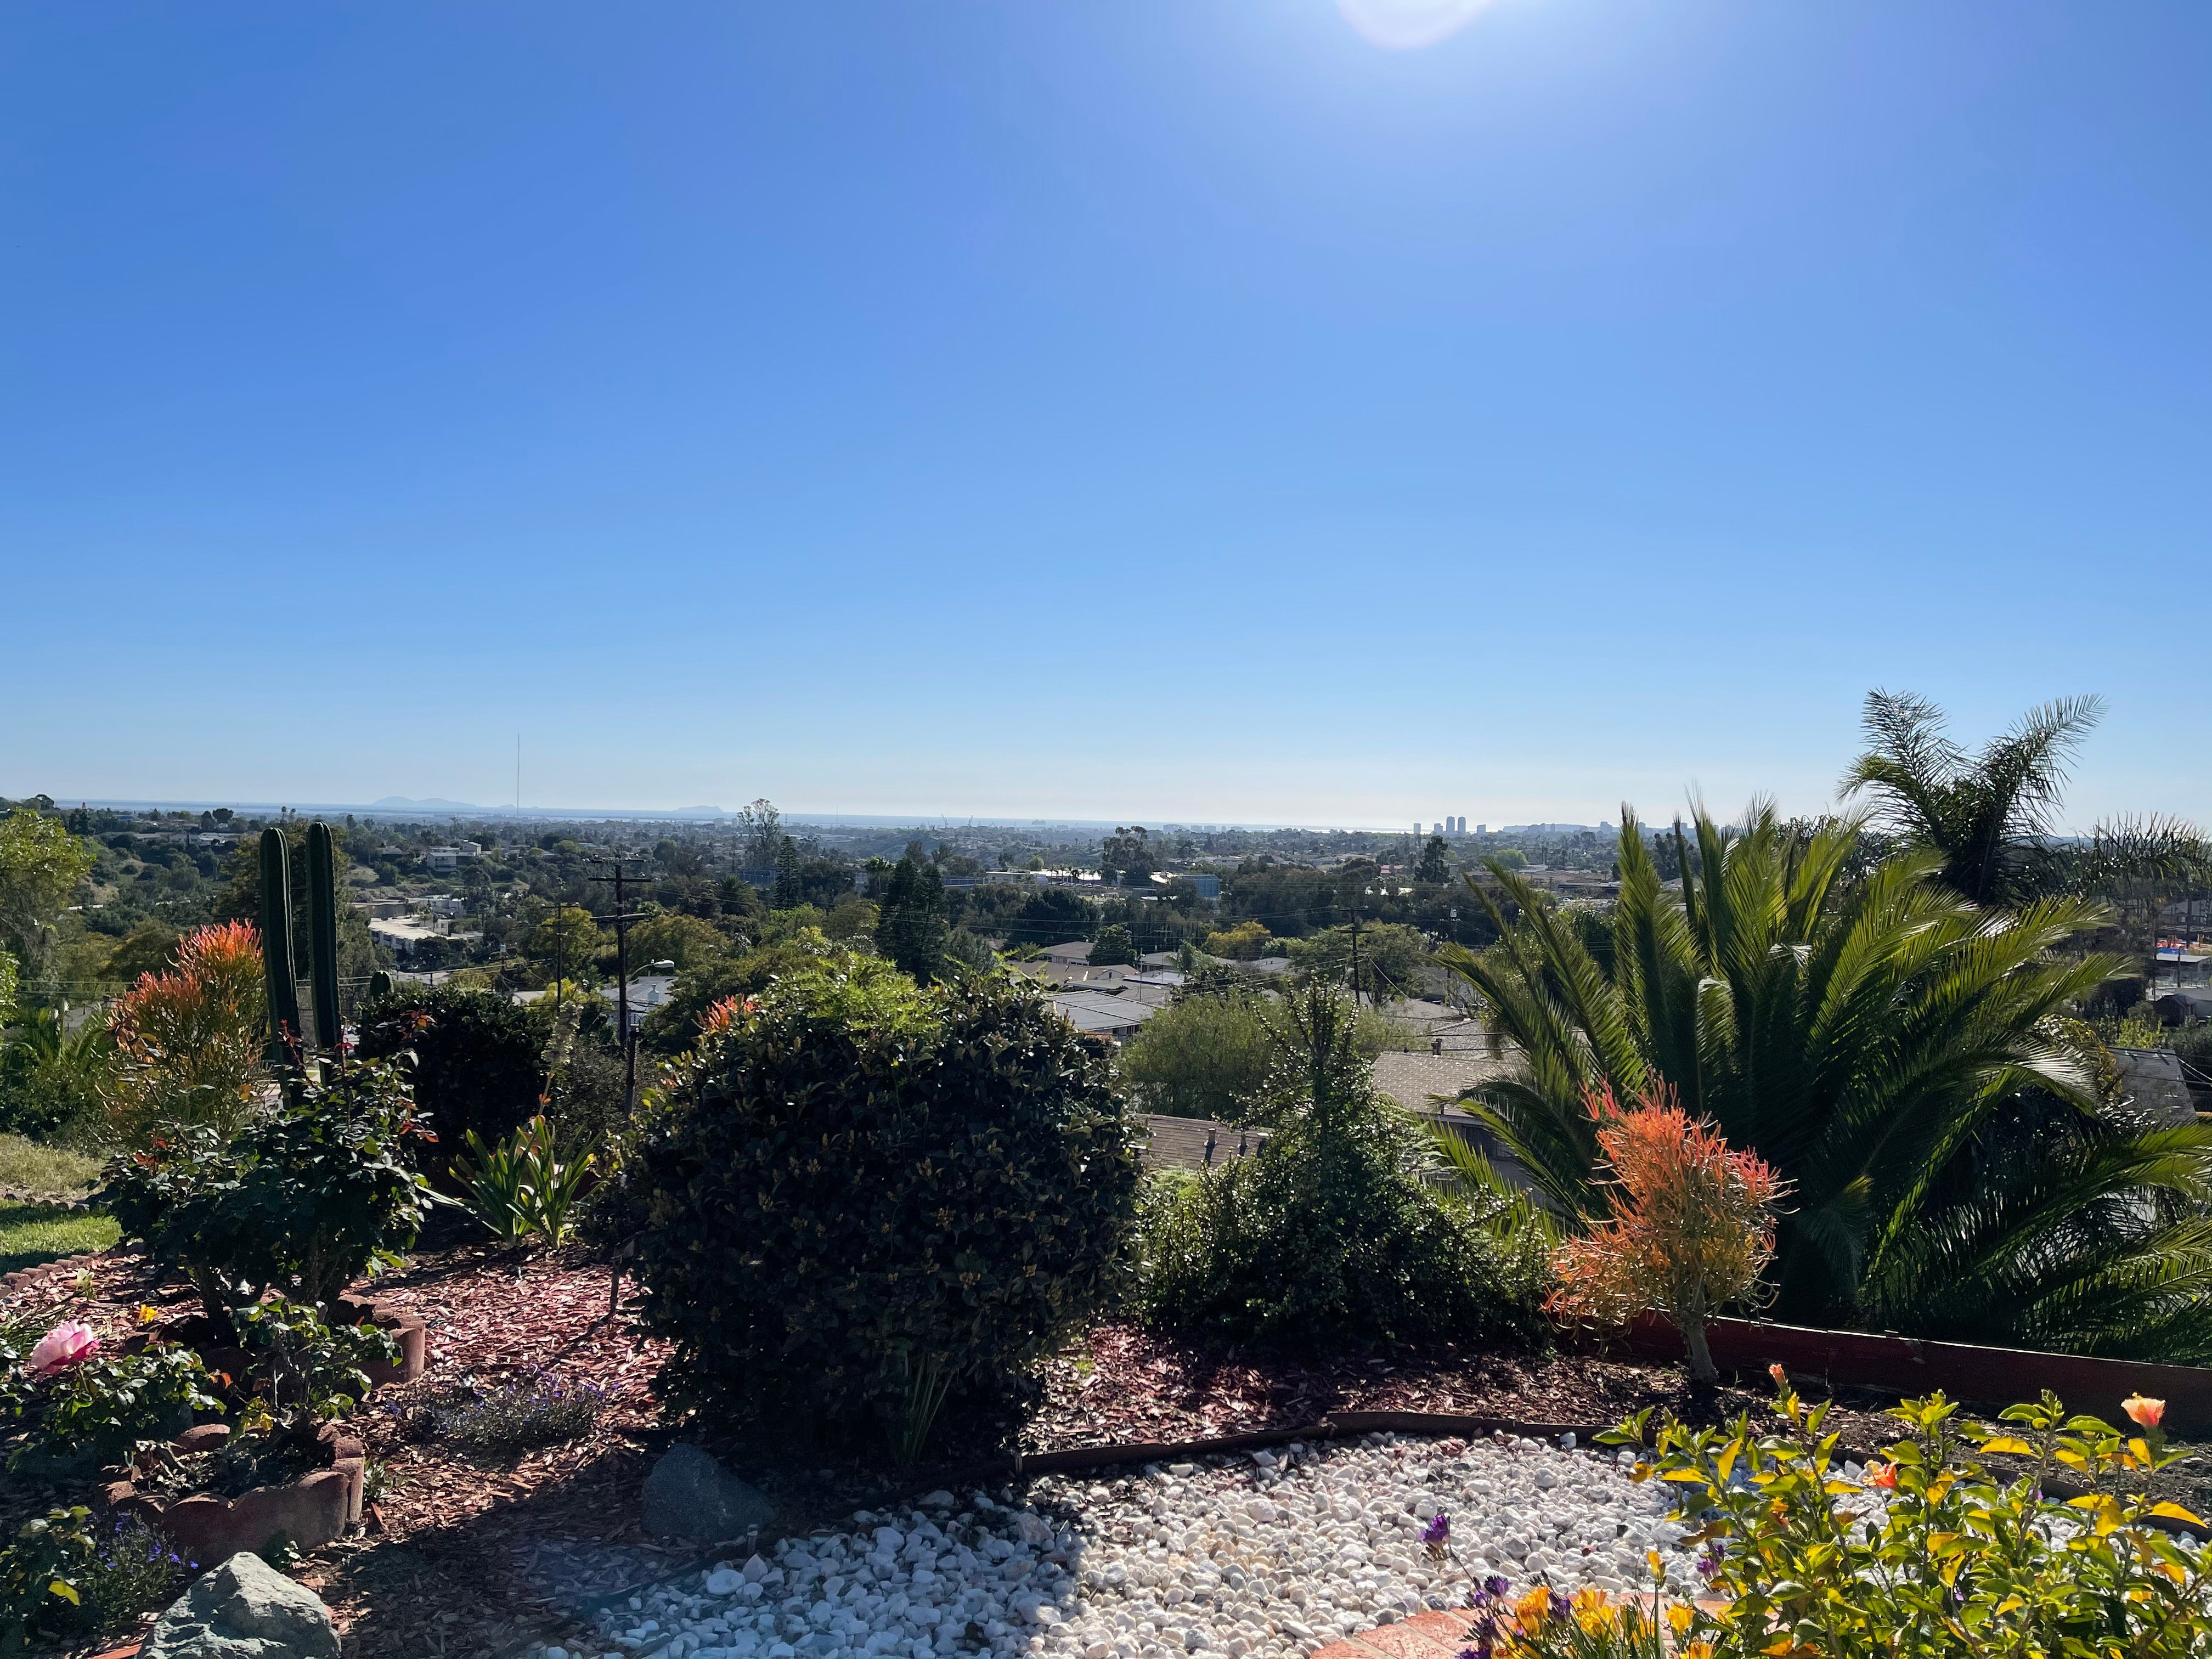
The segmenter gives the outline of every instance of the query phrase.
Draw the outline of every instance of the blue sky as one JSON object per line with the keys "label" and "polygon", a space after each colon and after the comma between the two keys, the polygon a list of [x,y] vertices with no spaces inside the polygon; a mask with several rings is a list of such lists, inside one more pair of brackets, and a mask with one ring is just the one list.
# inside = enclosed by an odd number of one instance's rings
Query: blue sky
{"label": "blue sky", "polygon": [[1920,690],[1978,736],[2047,696],[2100,690],[2112,708],[2081,768],[2069,816],[2154,809],[2212,817],[2203,652],[2212,483],[2211,11],[2199,5],[1711,3],[1706,0],[1498,0],[1425,50],[1383,50],[1328,0],[1006,0],[609,5],[517,4],[9,7],[0,77],[0,553],[12,612],[0,659],[0,793],[347,801],[392,793],[506,800],[520,732],[530,804],[651,807],[773,797],[793,811],[1353,823],[1584,820],[1767,789],[1796,809],[1828,801],[1869,686]]}

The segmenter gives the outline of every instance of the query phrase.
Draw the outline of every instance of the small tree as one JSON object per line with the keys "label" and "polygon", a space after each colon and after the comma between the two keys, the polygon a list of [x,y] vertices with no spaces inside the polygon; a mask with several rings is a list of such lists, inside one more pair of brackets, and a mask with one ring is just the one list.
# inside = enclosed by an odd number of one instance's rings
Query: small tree
{"label": "small tree", "polygon": [[1560,1282],[1546,1304],[1553,1312],[1615,1325],[1647,1309],[1663,1313],[1683,1333],[1693,1388],[1708,1389],[1718,1379],[1705,1335],[1705,1319],[1725,1304],[1751,1297],[1775,1252],[1774,1204],[1784,1190],[1768,1165],[1753,1153],[1734,1152],[1708,1120],[1691,1120],[1664,1083],[1652,1083],[1624,1113],[1608,1089],[1593,1090],[1585,1098],[1601,1152],[1613,1174],[1602,1184],[1608,1213],[1588,1232],[1560,1247],[1552,1264]]}
{"label": "small tree", "polygon": [[94,857],[86,843],[68,831],[64,821],[20,805],[0,819],[0,942],[7,943],[26,969],[43,965],[53,922],[79,884],[91,871]]}
{"label": "small tree", "polygon": [[1133,964],[1137,959],[1131,930],[1121,923],[1109,923],[1101,928],[1089,959],[1093,966]]}
{"label": "small tree", "polygon": [[435,1197],[405,1161],[408,1143],[428,1137],[416,1123],[405,1079],[392,1063],[357,1060],[327,1082],[305,1073],[294,1080],[288,1102],[227,1140],[204,1122],[156,1139],[150,1151],[121,1155],[109,1164],[101,1200],[128,1237],[143,1241],[158,1263],[186,1272],[218,1329],[233,1329],[237,1311],[255,1306],[271,1287],[296,1300],[326,1308],[355,1280],[411,1245]]}
{"label": "small tree", "polygon": [[1429,884],[1443,883],[1449,880],[1451,872],[1448,842],[1439,835],[1431,836],[1424,847],[1414,872],[1415,881]]}
{"label": "small tree", "polygon": [[938,976],[949,934],[946,900],[939,869],[910,849],[891,872],[882,902],[876,939],[879,952],[904,972],[926,983]]}
{"label": "small tree", "polygon": [[111,1127],[125,1145],[139,1145],[158,1127],[205,1123],[227,1135],[253,1110],[255,1087],[263,1080],[266,990],[258,932],[247,923],[232,922],[198,929],[178,945],[174,973],[145,975],[110,1007],[108,1019],[116,1059],[105,1102]]}
{"label": "small tree", "polygon": [[1261,996],[1231,988],[1215,994],[1190,995],[1158,1012],[1139,1027],[1118,1056],[1121,1072],[1148,1111],[1183,1117],[1237,1120],[1267,1076],[1274,1052]]}

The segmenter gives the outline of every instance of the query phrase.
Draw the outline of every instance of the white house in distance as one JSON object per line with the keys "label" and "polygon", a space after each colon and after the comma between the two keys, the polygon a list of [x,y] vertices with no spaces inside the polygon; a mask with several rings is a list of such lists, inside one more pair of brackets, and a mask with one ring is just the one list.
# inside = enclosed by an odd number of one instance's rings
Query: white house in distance
{"label": "white house in distance", "polygon": [[[637,975],[629,980],[628,992],[630,1030],[635,1030],[648,1013],[669,1000],[675,981],[672,963],[654,965],[672,969],[667,973],[652,972]],[[601,988],[601,994],[611,1005],[618,1003],[618,987],[610,985]]]}
{"label": "white house in distance", "polygon": [[425,849],[422,857],[425,866],[433,872],[451,874],[455,871],[460,862],[475,860],[482,856],[482,846],[473,842],[465,842],[452,846],[434,847]]}

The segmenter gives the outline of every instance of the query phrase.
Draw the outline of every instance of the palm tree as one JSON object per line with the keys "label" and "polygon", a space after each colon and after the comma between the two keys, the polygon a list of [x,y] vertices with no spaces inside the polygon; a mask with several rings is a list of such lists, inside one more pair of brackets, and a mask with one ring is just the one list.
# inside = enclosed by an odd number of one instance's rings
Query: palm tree
{"label": "palm tree", "polygon": [[1946,736],[1944,711],[1923,697],[1876,690],[1867,696],[1862,721],[1869,745],[1844,777],[1843,793],[1872,793],[1875,823],[1910,845],[1933,848],[1943,856],[1940,879],[1977,904],[2015,906],[2062,893],[2110,894],[2123,883],[2199,879],[2212,867],[2212,849],[2192,825],[2157,816],[2121,817],[2098,826],[2087,843],[2057,838],[2052,831],[2072,759],[2104,714],[2103,701],[2094,696],[2054,700],[2030,711],[1973,756]]}
{"label": "palm tree", "polygon": [[1438,957],[1470,983],[1487,1013],[1494,1047],[1518,1050],[1514,1070],[1475,1093],[1475,1111],[1569,1218],[1591,1213],[1596,1145],[1583,1098],[1601,1085],[1623,1099],[1662,1079],[1739,1147],[1756,1151],[1790,1182],[1776,1269],[1778,1311],[1787,1319],[1871,1321],[1888,1328],[2112,1352],[2149,1347],[2172,1358],[2212,1355],[2212,1312],[2197,1306],[2212,1281],[2212,1237],[2199,1218],[2212,1195],[2212,1128],[2146,1128],[2100,1097],[2085,1039],[2069,1034],[2065,1012],[2113,971],[2112,958],[2059,956],[2057,948],[2102,915],[2087,900],[2043,897],[2004,912],[1971,904],[1946,883],[1942,853],[1914,848],[1844,881],[1861,831],[1854,818],[1792,831],[1756,804],[1743,830],[1725,831],[1698,810],[1692,839],[1674,825],[1681,892],[1661,881],[1640,825],[1624,808],[1609,963],[1601,963],[1568,918],[1513,872],[1492,864],[1491,875],[1517,915],[1475,886],[1502,939],[1481,956],[1448,946]]}

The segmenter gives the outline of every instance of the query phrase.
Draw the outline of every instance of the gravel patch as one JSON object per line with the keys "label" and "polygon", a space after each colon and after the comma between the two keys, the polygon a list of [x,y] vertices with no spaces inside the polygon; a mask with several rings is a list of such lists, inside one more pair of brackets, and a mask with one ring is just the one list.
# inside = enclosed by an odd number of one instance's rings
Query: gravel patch
{"label": "gravel patch", "polygon": [[[1174,1655],[1304,1656],[1346,1635],[1431,1609],[1462,1606],[1486,1577],[1505,1577],[1516,1589],[1540,1580],[1567,1592],[1589,1583],[1615,1590],[1649,1587],[1648,1551],[1658,1553],[1675,1592],[1692,1595],[1698,1583],[1664,1488],[1632,1483],[1616,1455],[1501,1438],[1474,1443],[1376,1435],[1357,1443],[1298,1445],[1097,1479],[1044,1478],[1014,1507],[983,1493],[932,1492],[914,1510],[855,1514],[853,1531],[778,1542],[772,1552],[648,1590],[599,1616],[602,1651],[616,1659],[808,1659],[847,1655],[946,1659],[952,1654],[1039,1655],[1056,1659],[1173,1659]],[[551,1649],[541,1659],[588,1659],[588,1653]],[[1447,1518],[1449,1538],[1431,1547],[1437,1516]]]}

